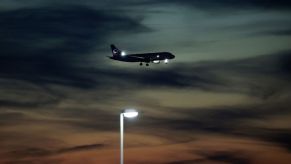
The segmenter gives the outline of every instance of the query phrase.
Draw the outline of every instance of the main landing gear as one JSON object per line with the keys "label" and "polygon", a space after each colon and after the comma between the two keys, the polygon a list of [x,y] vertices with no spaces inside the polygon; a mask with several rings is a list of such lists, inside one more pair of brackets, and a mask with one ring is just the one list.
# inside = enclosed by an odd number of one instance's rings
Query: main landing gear
{"label": "main landing gear", "polygon": [[[138,65],[142,66],[144,64],[142,62]],[[146,63],[146,66],[149,66],[149,63]]]}

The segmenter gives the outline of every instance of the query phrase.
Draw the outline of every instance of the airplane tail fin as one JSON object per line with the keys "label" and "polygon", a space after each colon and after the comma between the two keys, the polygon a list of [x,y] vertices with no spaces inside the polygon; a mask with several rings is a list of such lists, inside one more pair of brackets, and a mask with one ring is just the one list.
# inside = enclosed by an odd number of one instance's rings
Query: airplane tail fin
{"label": "airplane tail fin", "polygon": [[115,56],[120,56],[121,54],[121,52],[115,45],[111,44],[110,47],[111,47],[112,55]]}

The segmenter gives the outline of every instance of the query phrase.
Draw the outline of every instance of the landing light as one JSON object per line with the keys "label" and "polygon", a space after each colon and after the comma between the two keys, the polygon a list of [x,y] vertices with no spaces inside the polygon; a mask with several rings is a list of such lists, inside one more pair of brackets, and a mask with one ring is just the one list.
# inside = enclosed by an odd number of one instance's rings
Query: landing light
{"label": "landing light", "polygon": [[121,56],[125,56],[126,54],[123,50],[121,53]]}
{"label": "landing light", "polygon": [[168,59],[166,59],[165,58],[164,63],[168,63]]}

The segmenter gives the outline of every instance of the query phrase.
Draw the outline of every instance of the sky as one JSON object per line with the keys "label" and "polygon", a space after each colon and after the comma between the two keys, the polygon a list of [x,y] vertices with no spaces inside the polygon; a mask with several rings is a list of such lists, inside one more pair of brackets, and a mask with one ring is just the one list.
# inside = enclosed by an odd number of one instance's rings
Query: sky
{"label": "sky", "polygon": [[[26,2],[17,0],[0,0],[0,163],[7,164],[75,164],[82,163],[93,164],[102,163],[111,164],[119,162],[119,114],[125,108],[136,108],[139,112],[139,117],[131,120],[125,119],[125,163],[136,164],[215,164],[234,163],[238,164],[261,163],[289,163],[291,159],[291,87],[290,83],[291,79],[291,2],[283,0],[272,1],[268,0],[139,0],[107,0],[103,1],[91,0],[31,0]],[[113,44],[128,53],[169,51],[177,57],[168,64],[152,64],[148,67],[133,63],[125,63],[111,60],[106,56],[111,56],[109,44]]]}

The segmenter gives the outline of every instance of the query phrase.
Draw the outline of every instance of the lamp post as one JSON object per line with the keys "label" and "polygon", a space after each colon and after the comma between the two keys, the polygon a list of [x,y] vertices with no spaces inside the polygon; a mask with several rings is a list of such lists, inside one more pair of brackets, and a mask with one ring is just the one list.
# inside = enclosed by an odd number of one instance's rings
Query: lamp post
{"label": "lamp post", "polygon": [[124,111],[120,113],[120,164],[123,164],[124,162],[124,155],[123,151],[124,147],[124,117],[129,118],[133,118],[138,116],[138,112],[136,110],[132,109],[128,109],[124,110]]}

